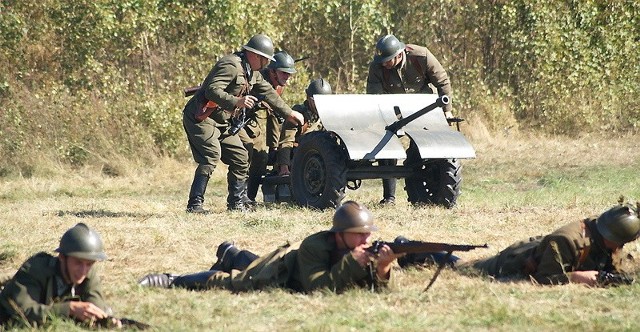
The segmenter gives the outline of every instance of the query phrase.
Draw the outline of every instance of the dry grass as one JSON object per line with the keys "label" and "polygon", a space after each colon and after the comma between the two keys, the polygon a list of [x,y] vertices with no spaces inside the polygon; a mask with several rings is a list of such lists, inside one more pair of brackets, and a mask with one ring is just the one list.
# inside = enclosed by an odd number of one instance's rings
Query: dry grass
{"label": "dry grass", "polygon": [[[207,206],[215,212],[207,216],[192,216],[183,212],[194,166],[189,162],[160,159],[152,166],[122,164],[119,177],[106,176],[99,168],[88,168],[67,173],[52,171],[48,178],[0,178],[0,276],[13,274],[23,261],[36,251],[53,251],[63,231],[79,222],[85,222],[102,233],[109,259],[99,265],[107,296],[116,314],[149,322],[159,330],[427,330],[640,330],[640,316],[634,305],[640,293],[639,285],[608,289],[591,289],[576,285],[541,287],[525,282],[505,283],[445,270],[428,294],[422,292],[434,269],[395,271],[395,286],[389,292],[374,294],[357,289],[341,295],[321,292],[310,295],[293,294],[280,290],[235,295],[225,291],[190,292],[183,290],[140,289],[136,280],[149,272],[187,273],[208,269],[213,262],[217,245],[225,239],[235,239],[238,246],[263,254],[286,241],[298,241],[309,234],[329,227],[332,212],[320,212],[289,206],[263,208],[252,214],[228,213],[224,210],[225,185],[223,168],[218,170],[207,192]],[[416,239],[457,243],[489,244],[492,248],[457,254],[466,260],[487,256],[519,239],[548,232],[567,222],[598,213],[612,205],[620,194],[640,199],[638,137],[600,139],[591,137],[576,139],[533,137],[493,137],[475,133],[473,142],[479,158],[464,162],[464,192],[457,207],[451,210],[431,207],[414,209],[404,201],[406,195],[398,184],[399,204],[384,209],[375,206],[381,195],[380,181],[366,181],[360,190],[348,193],[348,198],[360,201],[371,207],[381,229],[377,236],[388,241],[400,234]],[[65,330],[77,328],[69,323],[56,320],[50,329]],[[634,242],[625,249],[636,256],[640,247]],[[629,267],[637,271],[636,262]]]}

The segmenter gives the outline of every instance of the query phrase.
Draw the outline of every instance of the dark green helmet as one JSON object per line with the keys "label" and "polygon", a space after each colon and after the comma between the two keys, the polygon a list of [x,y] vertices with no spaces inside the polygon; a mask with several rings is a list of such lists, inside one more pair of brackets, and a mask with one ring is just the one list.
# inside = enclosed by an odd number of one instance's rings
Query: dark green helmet
{"label": "dark green helmet", "polygon": [[376,47],[376,54],[374,57],[374,63],[383,63],[392,59],[393,58],[405,49],[405,44],[401,42],[393,35],[386,35],[378,40]]}
{"label": "dark green helmet", "polygon": [[624,205],[615,206],[602,214],[597,218],[596,225],[599,232],[604,238],[618,244],[624,244],[632,241],[636,239],[640,231],[640,220],[636,208],[630,205],[626,204]]}
{"label": "dark green helmet", "polygon": [[333,225],[329,232],[367,233],[379,230],[373,223],[374,218],[370,211],[364,206],[354,201],[347,201],[338,208],[334,214],[333,219]]}
{"label": "dark green helmet", "polygon": [[285,51],[281,51],[274,54],[274,60],[269,64],[268,68],[281,71],[287,73],[292,74],[296,73],[294,66],[295,62],[293,58]]}
{"label": "dark green helmet", "polygon": [[332,89],[330,85],[327,81],[322,78],[318,79],[316,79],[311,82],[305,91],[308,97],[312,97],[313,95],[320,94],[330,94],[332,93]]}
{"label": "dark green helmet", "polygon": [[276,61],[273,56],[274,52],[274,48],[272,40],[268,36],[261,34],[257,34],[250,39],[246,45],[242,46],[243,49],[250,51],[266,58],[272,61]]}
{"label": "dark green helmet", "polygon": [[104,253],[102,240],[98,234],[83,223],[78,223],[78,224],[66,231],[61,238],[59,246],[55,251],[67,256],[96,261],[101,261],[106,259],[106,254]]}

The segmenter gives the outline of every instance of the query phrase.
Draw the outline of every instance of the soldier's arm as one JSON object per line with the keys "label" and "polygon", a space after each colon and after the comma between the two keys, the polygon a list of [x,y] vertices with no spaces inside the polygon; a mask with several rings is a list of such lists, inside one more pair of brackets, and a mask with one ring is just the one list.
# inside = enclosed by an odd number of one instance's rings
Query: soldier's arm
{"label": "soldier's arm", "polygon": [[277,93],[270,83],[268,83],[260,74],[256,81],[256,83],[252,88],[251,94],[256,95],[260,95],[265,96],[265,102],[272,108],[275,113],[284,118],[288,118],[294,112],[284,101]]}
{"label": "soldier's arm", "polygon": [[48,316],[56,316],[69,317],[69,302],[60,302],[49,305],[40,302],[42,297],[46,292],[44,281],[37,277],[29,273],[27,269],[23,266],[16,274],[14,278],[8,283],[2,291],[0,298],[0,304],[9,315],[17,320],[25,319],[30,323],[43,324]]}
{"label": "soldier's arm", "polygon": [[335,265],[330,265],[330,261],[329,252],[316,250],[312,246],[306,245],[304,240],[297,254],[298,266],[300,269],[300,276],[304,291],[311,291],[322,288],[327,288],[336,292],[340,292],[350,285],[357,281],[367,277],[367,270],[361,266],[350,254],[344,255]]}
{"label": "soldier's arm", "polygon": [[548,236],[548,241],[536,270],[534,277],[540,284],[565,284],[570,282],[570,274],[573,270],[572,264],[577,259],[578,253],[572,241],[564,237],[560,236],[552,237]]}
{"label": "soldier's arm", "polygon": [[229,88],[240,91],[241,87],[245,84],[245,78],[241,70],[231,58],[225,57],[218,61],[204,82],[205,88],[204,93],[206,99],[216,103],[225,110],[230,111],[234,109],[240,98],[226,91]]}
{"label": "soldier's arm", "polygon": [[82,301],[84,301],[92,303],[101,309],[106,312],[110,311],[109,307],[105,301],[102,293],[101,280],[93,267],[89,274],[83,283],[83,290],[80,296]]}
{"label": "soldier's arm", "polygon": [[[453,99],[453,94],[451,86],[450,80],[447,73],[441,64],[437,59],[431,52],[427,50],[426,53],[426,71],[425,75],[429,81],[437,90],[439,96],[446,95]],[[451,112],[452,108],[451,103],[447,104],[443,110],[446,112]]]}
{"label": "soldier's arm", "polygon": [[378,65],[371,63],[369,67],[368,78],[367,76],[366,93],[369,94],[383,94],[385,93],[383,85],[382,68]]}

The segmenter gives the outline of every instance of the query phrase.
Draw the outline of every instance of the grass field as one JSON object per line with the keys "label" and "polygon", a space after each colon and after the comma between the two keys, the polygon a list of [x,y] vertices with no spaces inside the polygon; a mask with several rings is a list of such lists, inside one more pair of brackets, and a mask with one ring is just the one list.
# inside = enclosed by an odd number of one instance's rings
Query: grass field
{"label": "grass field", "polygon": [[[206,216],[186,215],[184,208],[194,166],[190,160],[160,159],[154,165],[125,167],[120,177],[109,177],[90,167],[70,172],[53,169],[48,176],[0,178],[0,275],[12,275],[24,260],[37,251],[52,252],[64,231],[78,222],[87,223],[101,233],[109,259],[97,265],[103,278],[106,297],[117,315],[148,322],[157,330],[176,331],[242,330],[261,331],[284,330],[358,331],[362,330],[431,331],[552,331],[640,331],[640,311],[636,307],[640,292],[640,284],[604,289],[591,289],[580,285],[537,286],[527,282],[501,283],[447,269],[443,272],[429,292],[422,292],[435,268],[394,270],[394,284],[389,291],[375,294],[362,290],[353,290],[340,295],[324,292],[305,295],[276,290],[239,294],[222,291],[191,292],[179,289],[142,289],[135,282],[149,272],[187,273],[208,269],[215,259],[215,250],[222,240],[234,239],[239,246],[262,255],[286,241],[299,241],[309,234],[330,227],[332,211],[319,212],[286,205],[263,208],[251,214],[225,212],[226,187],[223,169],[218,169],[208,189],[206,204],[214,213]],[[413,208],[407,203],[401,180],[398,187],[399,203],[392,207],[375,206],[381,195],[381,181],[365,181],[359,191],[349,191],[347,197],[364,203],[370,207],[381,230],[374,237],[389,240],[401,234],[413,239],[454,243],[489,244],[491,249],[481,249],[457,255],[466,260],[492,255],[516,240],[549,232],[566,223],[600,213],[614,204],[620,195],[640,200],[640,156],[638,148],[639,137],[569,139],[565,138],[513,137],[489,138],[472,138],[478,159],[464,161],[463,193],[456,208],[449,210],[435,207]],[[62,331],[80,329],[69,322],[55,321],[48,329]],[[640,258],[640,244],[632,243],[625,247],[626,252]],[[640,263],[629,263],[628,269],[637,275]]]}

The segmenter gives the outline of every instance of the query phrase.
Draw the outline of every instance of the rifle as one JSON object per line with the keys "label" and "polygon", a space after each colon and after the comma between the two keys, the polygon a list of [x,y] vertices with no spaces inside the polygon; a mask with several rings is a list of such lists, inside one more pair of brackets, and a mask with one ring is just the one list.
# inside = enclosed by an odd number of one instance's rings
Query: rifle
{"label": "rifle", "polygon": [[480,245],[457,245],[453,244],[432,242],[414,241],[392,242],[374,241],[371,247],[366,250],[372,253],[377,254],[382,246],[385,245],[389,246],[395,254],[400,254],[404,253],[408,254],[431,253],[446,252],[444,258],[439,262],[437,270],[425,289],[424,292],[428,291],[435,281],[442,270],[450,259],[451,256],[454,251],[470,251],[479,248],[488,248],[488,244]]}
{"label": "rifle", "polygon": [[[115,318],[115,319],[121,321],[122,327],[126,329],[130,329],[143,330],[151,328],[151,325],[131,319],[127,318]],[[114,328],[113,320],[115,317],[110,316],[96,321],[96,325],[105,328]]]}
{"label": "rifle", "polygon": [[625,274],[620,273],[616,273],[604,271],[599,271],[597,277],[597,285],[604,287],[614,286],[613,287],[624,285],[631,285],[635,280],[634,278]]}
{"label": "rifle", "polygon": [[[188,97],[193,95],[199,90],[201,86],[199,85],[195,86],[193,86],[185,88],[184,87],[183,93],[184,91],[184,97]],[[310,56],[304,56],[300,58],[294,60],[294,64],[295,63],[306,60],[310,58]]]}
{"label": "rifle", "polygon": [[229,129],[229,135],[235,135],[251,121],[255,119],[256,112],[259,104],[267,97],[263,95],[259,95],[255,97],[258,99],[255,103],[254,107],[250,109],[244,108],[237,112],[239,113],[231,119],[231,126]]}

